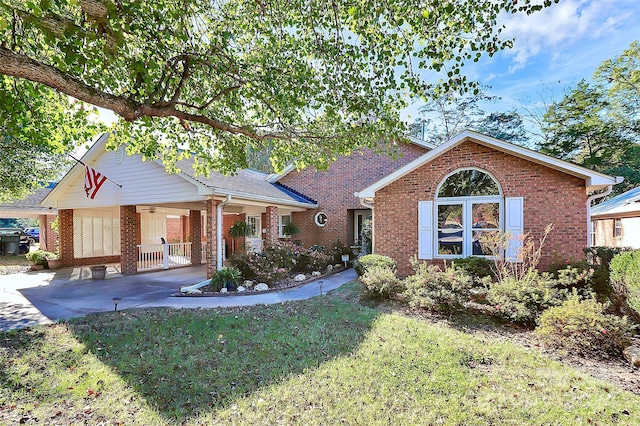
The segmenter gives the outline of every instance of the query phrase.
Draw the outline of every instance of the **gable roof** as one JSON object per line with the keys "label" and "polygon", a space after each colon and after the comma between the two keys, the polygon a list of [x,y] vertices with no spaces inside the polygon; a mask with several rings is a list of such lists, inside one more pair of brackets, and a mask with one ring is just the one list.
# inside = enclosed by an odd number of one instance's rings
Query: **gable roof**
{"label": "gable roof", "polygon": [[591,208],[591,217],[625,213],[634,212],[640,212],[640,186],[603,202]]}
{"label": "gable roof", "polygon": [[[296,168],[293,164],[289,164],[281,173],[273,173],[268,177],[268,181],[273,183],[278,182],[282,178],[286,176],[296,169]],[[436,145],[418,138],[411,136],[405,136],[410,143],[428,150],[436,149]]]}
{"label": "gable roof", "polygon": [[[300,208],[315,208],[317,203],[299,194],[294,194],[267,181],[268,174],[252,170],[239,170],[235,176],[228,176],[212,171],[209,177],[196,176],[193,166],[195,161],[191,159],[177,161],[176,166],[183,171],[168,175],[161,160],[144,162],[139,155],[124,158],[121,166],[117,166],[111,161],[106,161],[107,153],[105,149],[109,133],[102,134],[80,160],[121,184],[121,188],[105,183],[96,200],[92,200],[91,206],[122,204],[139,204],[185,202],[201,202],[207,198],[232,196],[249,202],[264,203]],[[64,208],[72,208],[89,207],[84,204],[86,199],[78,187],[84,184],[84,166],[77,162],[72,168],[60,181],[57,187],[48,194],[42,202],[44,206],[58,207],[64,199],[69,188],[74,187],[73,196],[77,198],[72,202],[67,201]],[[101,204],[97,200],[104,191],[105,195]],[[132,191],[137,191],[136,196],[132,196]]]}
{"label": "gable roof", "polygon": [[464,142],[471,141],[544,166],[584,179],[588,192],[607,186],[622,182],[623,178],[610,176],[535,151],[470,130],[466,130],[410,163],[364,189],[355,195],[362,199],[375,198],[375,192],[385,187],[391,183],[450,150]]}

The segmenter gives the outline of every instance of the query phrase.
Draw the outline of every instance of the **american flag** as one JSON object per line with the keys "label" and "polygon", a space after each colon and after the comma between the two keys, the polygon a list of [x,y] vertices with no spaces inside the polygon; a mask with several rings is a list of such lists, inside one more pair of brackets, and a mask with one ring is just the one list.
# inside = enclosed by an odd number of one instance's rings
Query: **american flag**
{"label": "american flag", "polygon": [[89,166],[85,164],[85,180],[84,187],[87,197],[94,199],[97,193],[101,187],[107,179],[107,177],[98,172]]}

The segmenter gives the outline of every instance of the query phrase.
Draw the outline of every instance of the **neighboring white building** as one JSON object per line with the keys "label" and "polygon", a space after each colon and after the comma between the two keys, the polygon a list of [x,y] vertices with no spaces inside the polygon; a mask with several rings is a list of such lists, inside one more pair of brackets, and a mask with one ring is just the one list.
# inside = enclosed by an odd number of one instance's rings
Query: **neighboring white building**
{"label": "neighboring white building", "polygon": [[592,246],[625,247],[630,247],[636,249],[640,249],[640,186],[617,196],[593,207],[591,213]]}

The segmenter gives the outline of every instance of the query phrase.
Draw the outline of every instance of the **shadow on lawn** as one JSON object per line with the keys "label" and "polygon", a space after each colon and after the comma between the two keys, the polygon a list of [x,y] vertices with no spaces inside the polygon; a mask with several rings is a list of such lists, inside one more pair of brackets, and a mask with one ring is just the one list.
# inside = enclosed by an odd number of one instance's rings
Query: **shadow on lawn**
{"label": "shadow on lawn", "polygon": [[69,326],[72,331],[101,361],[110,366],[166,418],[179,420],[195,416],[205,411],[227,407],[238,397],[246,396],[262,388],[317,367],[325,361],[352,352],[362,342],[377,315],[375,311],[350,302],[329,296],[288,304],[219,310],[167,310],[163,309],[117,312],[74,320]]}

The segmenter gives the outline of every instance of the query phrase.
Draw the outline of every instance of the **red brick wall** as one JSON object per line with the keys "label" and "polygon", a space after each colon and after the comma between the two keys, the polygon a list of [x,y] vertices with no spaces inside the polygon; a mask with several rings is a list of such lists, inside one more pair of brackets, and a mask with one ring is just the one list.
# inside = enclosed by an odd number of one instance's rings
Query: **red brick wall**
{"label": "red brick wall", "polygon": [[73,220],[73,210],[69,209],[63,209],[58,211],[59,223],[59,245],[61,263],[63,267],[73,266],[74,256]]}
{"label": "red brick wall", "polygon": [[201,244],[202,227],[201,212],[198,210],[190,210],[189,215],[189,225],[190,233],[189,238],[192,244],[191,247],[191,261],[192,265],[199,265],[201,262],[201,253],[202,249]]}
{"label": "red brick wall", "polygon": [[58,236],[56,232],[52,229],[51,225],[55,220],[57,216],[55,215],[39,215],[40,231],[40,249],[45,250],[51,252],[55,252],[58,241]]}
{"label": "red brick wall", "polygon": [[[166,218],[166,240],[168,243],[172,243],[183,242],[187,240],[183,238],[188,234],[188,230],[184,230],[183,224],[184,224],[187,218],[184,216],[173,218]],[[187,232],[187,234],[184,233]]]}
{"label": "red brick wall", "polygon": [[[346,244],[353,244],[353,216],[348,214],[348,209],[364,209],[354,194],[427,152],[426,149],[413,144],[402,144],[398,149],[400,154],[396,160],[387,155],[378,155],[369,149],[339,157],[326,171],[318,171],[312,168],[292,172],[282,178],[279,182],[318,201],[318,209],[302,212],[293,212],[292,220],[302,231],[293,237],[294,240],[302,240],[303,245],[307,247],[315,244],[329,245],[339,240]],[[314,224],[314,215],[322,210],[328,217],[328,224],[322,228]]]}
{"label": "red brick wall", "polygon": [[136,274],[137,270],[137,266],[138,254],[137,245],[139,230],[138,216],[136,212],[136,205],[120,206],[120,229],[121,251],[120,261],[121,263],[121,274],[126,275]]}
{"label": "red brick wall", "polygon": [[498,180],[506,197],[524,197],[524,232],[530,231],[536,242],[548,224],[553,223],[556,227],[548,237],[539,269],[545,269],[553,260],[566,259],[580,259],[584,257],[583,250],[587,243],[586,191],[583,180],[487,147],[471,142],[465,142],[378,191],[375,198],[374,217],[374,252],[394,258],[398,264],[398,271],[402,276],[411,273],[409,259],[417,253],[417,201],[434,201],[436,188],[446,175],[460,168],[475,167],[488,171]]}
{"label": "red brick wall", "polygon": [[278,215],[278,208],[274,206],[269,206],[266,208],[265,221],[263,226],[266,230],[266,234],[264,234],[264,239],[265,244],[271,244],[278,241],[278,224],[279,220]]}
{"label": "red brick wall", "polygon": [[245,242],[245,238],[238,238],[234,242],[229,233],[230,228],[238,221],[245,221],[246,219],[245,214],[224,214],[223,217],[223,237],[225,240],[227,248],[227,258],[244,247]]}

